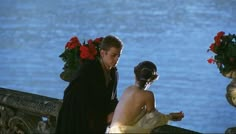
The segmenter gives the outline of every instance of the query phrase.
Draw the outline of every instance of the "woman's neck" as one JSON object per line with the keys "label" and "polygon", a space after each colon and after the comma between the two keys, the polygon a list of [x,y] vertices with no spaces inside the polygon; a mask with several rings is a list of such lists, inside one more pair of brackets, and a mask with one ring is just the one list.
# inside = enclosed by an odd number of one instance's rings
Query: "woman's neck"
{"label": "woman's neck", "polygon": [[136,81],[135,84],[135,86],[139,88],[140,90],[144,90],[145,88],[146,87],[142,87],[139,82]]}

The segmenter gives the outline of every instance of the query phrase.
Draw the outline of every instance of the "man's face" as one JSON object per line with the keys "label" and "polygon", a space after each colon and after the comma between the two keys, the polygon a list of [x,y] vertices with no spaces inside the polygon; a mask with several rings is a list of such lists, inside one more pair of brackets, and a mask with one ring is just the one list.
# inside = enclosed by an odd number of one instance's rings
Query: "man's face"
{"label": "man's face", "polygon": [[117,48],[113,47],[112,47],[107,51],[101,50],[101,57],[104,63],[107,68],[111,69],[111,68],[116,66],[119,60],[122,50],[122,49]]}

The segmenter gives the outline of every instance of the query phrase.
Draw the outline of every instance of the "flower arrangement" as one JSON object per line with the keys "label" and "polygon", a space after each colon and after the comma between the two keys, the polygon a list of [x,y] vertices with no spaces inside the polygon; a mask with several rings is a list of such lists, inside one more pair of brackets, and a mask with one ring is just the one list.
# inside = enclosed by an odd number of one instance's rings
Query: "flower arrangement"
{"label": "flower arrangement", "polygon": [[[225,32],[221,31],[217,33],[217,34],[214,38],[214,43],[211,44],[208,50],[208,52],[210,51],[214,53],[215,55],[207,60],[208,62],[208,63],[212,64],[216,63],[216,64],[219,69],[220,73],[227,77],[231,77],[231,78],[236,76],[236,36],[235,34],[231,34],[225,35]],[[231,74],[234,73],[234,75]]]}
{"label": "flower arrangement", "polygon": [[70,81],[74,79],[76,75],[76,73],[80,67],[81,64],[83,64],[83,62],[88,61],[94,60],[100,56],[99,51],[100,47],[99,46],[101,43],[103,39],[103,37],[101,37],[94,39],[95,40],[89,39],[86,43],[85,40],[82,44],[79,40],[78,37],[74,36],[66,43],[64,52],[58,56],[65,62],[63,69],[64,70],[60,75],[61,78],[66,81]]}

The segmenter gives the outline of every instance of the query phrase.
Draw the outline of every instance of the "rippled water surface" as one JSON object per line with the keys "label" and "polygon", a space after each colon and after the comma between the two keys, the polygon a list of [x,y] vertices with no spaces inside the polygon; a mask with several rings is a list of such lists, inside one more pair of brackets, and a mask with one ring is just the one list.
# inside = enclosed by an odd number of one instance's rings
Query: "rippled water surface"
{"label": "rippled water surface", "polygon": [[44,95],[62,99],[64,88],[69,84],[58,77],[62,70],[63,62],[58,56],[63,52],[65,43],[71,38],[69,37],[76,35],[82,40],[113,34],[119,36],[124,43],[125,47],[118,66],[120,74],[119,89],[118,95],[120,96],[124,89],[126,87],[134,82],[133,75],[133,67],[139,62],[143,60],[150,60],[157,64],[160,76],[160,79],[151,86],[151,90],[155,92],[157,109],[164,113],[179,111],[185,112],[185,118],[180,122],[169,122],[173,125],[205,133],[215,132],[220,133],[224,133],[227,128],[236,126],[236,109],[228,104],[225,98],[226,86],[231,80],[220,75],[215,65],[209,65],[206,60],[213,55],[206,52],[214,37],[217,32],[222,30],[228,33],[236,33],[236,0],[230,0],[132,0],[102,0],[104,1],[90,0],[85,1],[79,0],[72,0],[68,1],[58,0],[43,1],[39,0],[26,0],[22,1],[16,0],[2,0],[0,6],[0,83],[0,87],[2,87]]}

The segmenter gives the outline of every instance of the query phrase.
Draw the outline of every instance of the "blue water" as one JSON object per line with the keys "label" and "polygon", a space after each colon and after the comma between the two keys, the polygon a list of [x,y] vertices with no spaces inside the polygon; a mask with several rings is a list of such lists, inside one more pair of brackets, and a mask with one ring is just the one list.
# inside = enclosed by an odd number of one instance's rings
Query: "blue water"
{"label": "blue water", "polygon": [[58,0],[43,1],[41,0],[26,0],[22,1],[16,0],[2,0],[0,6],[0,87],[2,87],[24,91],[62,99],[63,92],[68,83],[58,78],[64,64],[58,56],[63,52],[65,43],[74,35],[78,36],[81,40],[85,40],[111,34],[119,36],[124,43],[125,47],[118,66],[120,74],[120,79],[118,87],[118,95],[120,96],[126,87],[134,82],[133,67],[139,62],[143,60],[150,60],[157,64],[160,76],[160,79],[151,86],[151,90],[155,93],[156,99],[156,103],[158,110],[164,113],[183,111],[186,117],[180,122],[169,122],[173,125],[205,133],[224,133],[227,128],[236,126],[236,109],[230,105],[225,99],[226,87],[231,80],[222,76],[215,65],[208,64],[207,59],[213,55],[206,52],[214,37],[217,32],[222,30],[228,33],[236,33],[236,0],[230,0],[132,0],[104,0],[100,1],[94,0],[72,0],[68,1]]}

